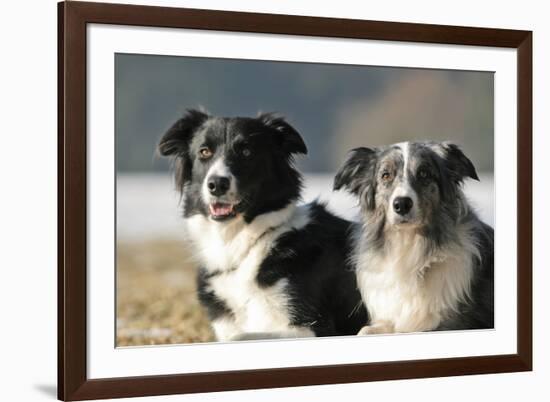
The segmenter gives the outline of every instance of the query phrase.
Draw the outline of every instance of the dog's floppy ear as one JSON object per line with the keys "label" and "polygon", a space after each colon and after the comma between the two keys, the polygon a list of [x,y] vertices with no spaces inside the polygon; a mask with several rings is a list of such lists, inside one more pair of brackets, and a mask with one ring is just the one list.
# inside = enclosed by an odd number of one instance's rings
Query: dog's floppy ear
{"label": "dog's floppy ear", "polygon": [[182,118],[175,122],[162,137],[158,145],[158,152],[163,156],[173,156],[182,155],[187,152],[190,142],[196,129],[200,127],[208,117],[208,115],[200,111],[192,109],[188,109]]}
{"label": "dog's floppy ear", "polygon": [[460,183],[467,177],[479,181],[479,178],[473,164],[456,144],[449,142],[444,142],[439,145],[444,151],[445,157],[444,155],[445,164],[452,178],[456,183]]}
{"label": "dog's floppy ear", "polygon": [[333,190],[337,190],[344,188],[354,195],[360,196],[362,192],[366,191],[366,197],[367,207],[371,210],[374,206],[374,173],[376,162],[376,150],[364,147],[360,147],[351,150],[348,154],[347,159],[337,173],[334,180]]}
{"label": "dog's floppy ear", "polygon": [[263,113],[258,116],[258,119],[266,126],[278,132],[281,135],[278,137],[283,150],[290,154],[307,154],[307,148],[301,136],[284,118],[273,113]]}

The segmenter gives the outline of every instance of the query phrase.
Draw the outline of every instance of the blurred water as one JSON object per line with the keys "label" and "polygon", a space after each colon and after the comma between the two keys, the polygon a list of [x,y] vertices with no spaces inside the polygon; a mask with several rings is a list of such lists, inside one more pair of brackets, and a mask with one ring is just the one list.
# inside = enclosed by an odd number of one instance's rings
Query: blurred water
{"label": "blurred water", "polygon": [[[173,181],[168,173],[148,174],[117,174],[117,236],[119,240],[128,241],[138,241],[163,238],[182,238],[184,233],[179,196],[174,189]],[[344,192],[332,192],[333,174],[305,174],[305,188],[303,194],[304,201],[308,202],[317,199],[328,203],[328,208],[335,213],[348,219],[357,219],[358,211],[356,199]],[[483,221],[494,226],[494,183],[492,174],[480,174],[480,182],[468,181],[465,187],[465,193]]]}

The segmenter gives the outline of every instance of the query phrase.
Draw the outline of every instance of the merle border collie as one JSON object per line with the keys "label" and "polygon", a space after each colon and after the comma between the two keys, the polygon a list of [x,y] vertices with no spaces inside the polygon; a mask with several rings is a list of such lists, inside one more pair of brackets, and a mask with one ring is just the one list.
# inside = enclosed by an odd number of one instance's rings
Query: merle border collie
{"label": "merle border collie", "polygon": [[195,249],[198,266],[198,297],[207,311],[217,339],[222,341],[229,340],[345,335],[355,335],[367,318],[357,286],[353,268],[349,262],[351,247],[348,234],[351,223],[333,215],[317,202],[298,206],[303,179],[292,163],[294,154],[307,154],[306,145],[298,132],[281,117],[273,114],[261,114],[257,118],[237,117],[231,118],[211,116],[201,111],[189,110],[163,136],[158,146],[160,154],[174,158],[176,185],[181,193],[189,238]]}
{"label": "merle border collie", "polygon": [[379,148],[358,148],[351,151],[335,178],[334,189],[344,188],[360,198],[362,224],[356,234],[354,260],[360,290],[369,314],[369,321],[358,334],[494,328],[493,308],[493,229],[479,220],[463,194],[462,183],[467,178],[479,180],[473,164],[456,145],[448,142],[407,142]]}

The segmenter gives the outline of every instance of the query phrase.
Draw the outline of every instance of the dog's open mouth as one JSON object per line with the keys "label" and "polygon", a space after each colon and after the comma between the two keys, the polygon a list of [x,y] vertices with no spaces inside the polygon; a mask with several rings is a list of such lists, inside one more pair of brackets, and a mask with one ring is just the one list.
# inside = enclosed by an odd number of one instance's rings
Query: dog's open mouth
{"label": "dog's open mouth", "polygon": [[212,219],[217,220],[223,220],[235,217],[236,216],[236,212],[233,204],[216,202],[209,205],[209,211]]}

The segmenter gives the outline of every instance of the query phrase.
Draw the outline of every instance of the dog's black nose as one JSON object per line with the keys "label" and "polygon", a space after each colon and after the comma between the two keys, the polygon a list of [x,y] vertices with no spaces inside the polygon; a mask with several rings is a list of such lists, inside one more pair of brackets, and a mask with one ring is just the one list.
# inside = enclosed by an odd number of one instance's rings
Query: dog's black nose
{"label": "dog's black nose", "polygon": [[413,205],[413,200],[409,197],[396,197],[393,202],[393,207],[394,211],[400,215],[406,215],[411,209]]}
{"label": "dog's black nose", "polygon": [[208,179],[207,186],[209,191],[212,195],[216,196],[220,196],[226,193],[230,186],[230,179],[226,177],[220,176],[212,176]]}

